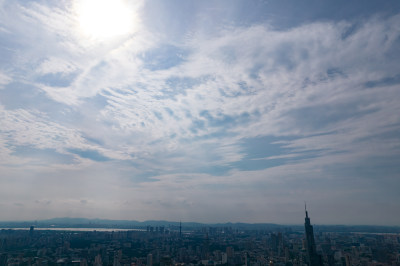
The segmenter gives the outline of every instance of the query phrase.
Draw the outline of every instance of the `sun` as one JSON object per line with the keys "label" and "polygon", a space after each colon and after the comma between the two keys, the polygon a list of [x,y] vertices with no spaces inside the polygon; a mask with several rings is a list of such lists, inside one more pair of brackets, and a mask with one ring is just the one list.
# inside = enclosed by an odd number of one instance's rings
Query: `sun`
{"label": "sun", "polygon": [[77,16],[80,29],[83,34],[92,38],[99,39],[103,39],[127,34],[133,31],[135,24],[134,26],[135,15],[133,9],[123,0],[79,0],[76,6]]}

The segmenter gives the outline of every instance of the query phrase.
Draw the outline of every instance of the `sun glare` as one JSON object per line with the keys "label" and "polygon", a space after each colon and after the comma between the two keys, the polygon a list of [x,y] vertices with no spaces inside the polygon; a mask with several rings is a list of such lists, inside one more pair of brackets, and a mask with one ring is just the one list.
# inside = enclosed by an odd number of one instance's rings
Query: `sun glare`
{"label": "sun glare", "polygon": [[101,39],[127,34],[133,31],[134,23],[134,13],[125,2],[124,0],[80,0],[77,4],[77,10],[78,20],[82,33],[87,36],[94,38]]}

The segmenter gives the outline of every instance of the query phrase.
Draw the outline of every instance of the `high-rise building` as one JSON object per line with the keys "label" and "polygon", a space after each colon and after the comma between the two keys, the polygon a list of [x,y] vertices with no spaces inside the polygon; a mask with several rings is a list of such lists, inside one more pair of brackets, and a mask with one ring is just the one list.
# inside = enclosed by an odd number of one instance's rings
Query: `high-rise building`
{"label": "high-rise building", "polygon": [[101,256],[99,253],[95,258],[94,264],[92,265],[97,266],[101,266],[103,265]]}
{"label": "high-rise building", "polygon": [[34,226],[32,226],[34,225],[30,226],[30,230],[29,231],[31,238],[33,236],[34,232]]}
{"label": "high-rise building", "polygon": [[313,227],[310,223],[310,218],[308,217],[308,213],[306,207],[305,208],[305,215],[306,213],[305,222],[305,228],[306,248],[309,266],[321,266],[323,265],[321,256],[317,254],[316,249],[316,247],[314,238]]}
{"label": "high-rise building", "polygon": [[153,264],[153,259],[152,254],[148,254],[147,257],[147,261],[146,265],[148,266],[152,266]]}

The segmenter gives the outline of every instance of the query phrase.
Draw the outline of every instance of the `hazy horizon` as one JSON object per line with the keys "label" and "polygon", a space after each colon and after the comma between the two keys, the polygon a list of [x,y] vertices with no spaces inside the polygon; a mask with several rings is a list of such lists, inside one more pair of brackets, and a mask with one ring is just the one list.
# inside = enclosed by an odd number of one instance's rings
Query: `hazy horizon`
{"label": "hazy horizon", "polygon": [[118,220],[187,220],[211,223],[229,221],[252,223],[301,224],[304,220],[304,200],[313,224],[339,224],[400,225],[400,1],[288,0],[201,0],[136,0],[64,0],[58,1],[0,0],[0,220],[36,220],[46,217],[101,217]]}
{"label": "hazy horizon", "polygon": [[[53,218],[49,218],[37,220],[0,220],[0,223],[19,223],[38,222],[36,223],[50,222],[53,220],[60,220],[57,225],[62,225],[63,221],[61,220],[66,220],[64,225],[76,226],[79,225],[90,225],[85,223],[82,224],[76,223],[67,220],[84,220],[81,222],[86,222],[101,221],[97,224],[91,224],[100,226],[111,225],[106,223],[100,223],[103,222],[122,222],[124,223],[119,225],[129,225],[129,222],[143,224],[139,226],[145,226],[150,224],[153,222],[158,224],[167,223],[174,223],[174,226],[178,225],[182,222],[182,226],[186,226],[187,224],[210,225],[224,225],[229,224],[236,225],[234,224],[257,225],[268,225],[289,227],[291,226],[300,227],[304,227],[304,220],[299,223],[286,223],[262,222],[256,223],[235,221],[207,222],[190,221],[168,220],[123,220],[118,220],[103,218],[95,218],[73,217],[55,217]],[[315,226],[324,226],[333,227],[338,226],[351,227],[355,226],[364,227],[389,227],[400,228],[400,225],[371,224],[316,224],[311,221],[311,224]]]}

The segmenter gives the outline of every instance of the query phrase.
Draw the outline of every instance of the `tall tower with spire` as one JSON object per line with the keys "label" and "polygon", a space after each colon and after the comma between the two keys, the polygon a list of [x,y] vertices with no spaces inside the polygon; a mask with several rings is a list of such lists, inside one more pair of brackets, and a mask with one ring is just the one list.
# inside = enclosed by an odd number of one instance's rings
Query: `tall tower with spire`
{"label": "tall tower with spire", "polygon": [[308,260],[310,266],[321,266],[323,265],[321,256],[317,254],[316,249],[316,247],[314,238],[313,227],[310,222],[310,218],[308,217],[308,213],[305,204],[305,216],[306,214],[305,221],[305,230],[306,244],[306,248]]}

